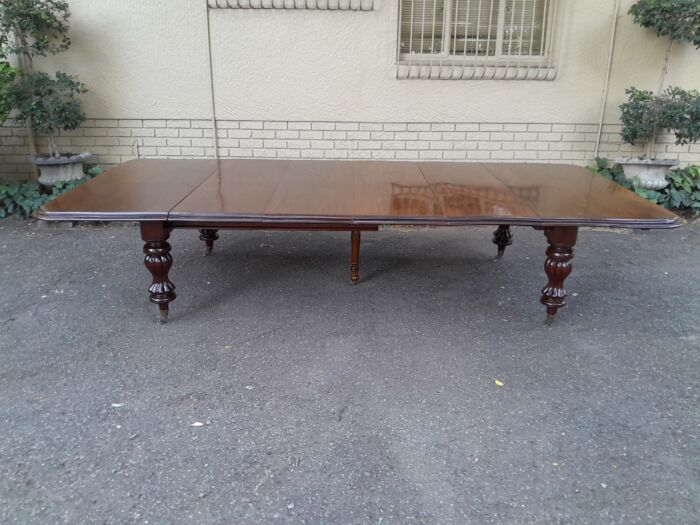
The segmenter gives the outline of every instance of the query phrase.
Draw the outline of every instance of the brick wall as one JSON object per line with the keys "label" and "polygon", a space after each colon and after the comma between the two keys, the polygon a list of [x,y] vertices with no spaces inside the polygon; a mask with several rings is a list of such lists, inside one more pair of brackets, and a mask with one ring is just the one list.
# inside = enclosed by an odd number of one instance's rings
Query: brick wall
{"label": "brick wall", "polygon": [[[237,121],[218,121],[219,154],[222,158],[251,157],[270,158],[425,160],[519,162],[552,162],[588,165],[593,159],[597,130],[596,124],[433,123],[300,122]],[[214,156],[211,122],[206,120],[138,120],[90,119],[77,131],[61,133],[56,142],[65,151],[91,151],[95,156],[93,162],[106,167],[136,158],[201,158]],[[28,153],[24,129],[9,121],[0,128],[0,177],[7,179],[23,179],[30,170],[25,161]],[[605,125],[599,155],[611,158],[642,154],[642,148],[621,143],[619,125]],[[700,145],[676,146],[671,136],[662,136],[658,142],[656,152],[659,157],[678,159],[683,163],[700,163]],[[39,150],[45,151],[45,142],[38,141]]]}

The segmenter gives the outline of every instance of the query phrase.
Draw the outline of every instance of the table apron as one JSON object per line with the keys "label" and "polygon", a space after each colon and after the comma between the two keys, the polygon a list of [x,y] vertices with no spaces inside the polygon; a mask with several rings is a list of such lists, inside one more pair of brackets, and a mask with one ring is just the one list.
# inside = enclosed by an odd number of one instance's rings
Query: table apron
{"label": "table apron", "polygon": [[204,229],[227,230],[284,230],[291,231],[295,230],[310,231],[378,231],[379,225],[352,224],[316,223],[286,222],[260,222],[246,223],[206,221],[194,222],[187,221],[183,222],[175,221],[169,221],[164,223],[169,227],[175,229]]}

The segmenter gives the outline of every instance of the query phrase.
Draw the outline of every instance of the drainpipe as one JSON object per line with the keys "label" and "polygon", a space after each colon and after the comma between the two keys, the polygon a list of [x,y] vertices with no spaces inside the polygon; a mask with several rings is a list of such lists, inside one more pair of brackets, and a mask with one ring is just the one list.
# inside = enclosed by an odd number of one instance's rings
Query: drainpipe
{"label": "drainpipe", "polygon": [[604,85],[599,124],[595,150],[594,158],[598,158],[606,109],[608,98],[612,65],[616,40],[616,34],[618,25],[620,5],[620,0],[616,0],[614,6],[614,13],[611,33],[611,37],[608,62]]}

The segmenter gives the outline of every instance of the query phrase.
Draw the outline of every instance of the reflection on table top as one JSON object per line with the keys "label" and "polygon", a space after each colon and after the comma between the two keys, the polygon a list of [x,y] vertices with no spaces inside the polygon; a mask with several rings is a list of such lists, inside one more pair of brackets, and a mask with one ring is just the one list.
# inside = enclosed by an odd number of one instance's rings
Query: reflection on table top
{"label": "reflection on table top", "polygon": [[679,225],[676,216],[609,181],[580,167],[554,164],[426,163],[383,161],[216,160],[140,160],[125,163],[112,169],[46,205],[39,214],[40,218],[51,220],[155,220],[178,222],[313,222],[355,224],[469,224],[576,225],[669,228]]}

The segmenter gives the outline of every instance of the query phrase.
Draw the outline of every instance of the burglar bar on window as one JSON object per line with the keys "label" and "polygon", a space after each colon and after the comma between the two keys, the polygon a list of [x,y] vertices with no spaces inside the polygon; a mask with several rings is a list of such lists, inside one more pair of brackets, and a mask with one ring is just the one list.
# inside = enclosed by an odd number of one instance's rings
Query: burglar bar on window
{"label": "burglar bar on window", "polygon": [[400,12],[397,78],[551,80],[557,75],[552,52],[557,0],[400,0]]}

